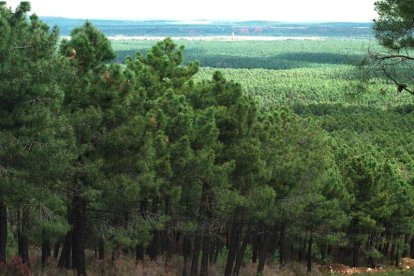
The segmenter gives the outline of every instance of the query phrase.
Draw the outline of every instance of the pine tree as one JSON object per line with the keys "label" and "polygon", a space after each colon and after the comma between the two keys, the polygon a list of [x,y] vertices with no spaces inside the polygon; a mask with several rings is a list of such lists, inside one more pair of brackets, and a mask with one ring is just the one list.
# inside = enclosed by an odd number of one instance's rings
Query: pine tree
{"label": "pine tree", "polygon": [[56,55],[56,48],[58,37],[58,29],[49,30],[48,26],[39,20],[37,16],[33,15],[28,19],[27,14],[30,10],[30,3],[23,2],[13,11],[5,7],[4,2],[0,7],[0,35],[1,39],[0,48],[0,139],[3,146],[0,151],[0,162],[1,166],[0,181],[1,196],[0,245],[0,261],[4,262],[7,231],[7,216],[8,206],[13,206],[17,212],[17,233],[20,256],[29,267],[28,247],[30,224],[35,218],[29,207],[41,204],[44,195],[51,195],[60,188],[61,173],[66,170],[68,165],[71,131],[65,124],[65,119],[60,113],[63,97],[63,93],[59,86],[57,70],[59,66],[59,60]]}

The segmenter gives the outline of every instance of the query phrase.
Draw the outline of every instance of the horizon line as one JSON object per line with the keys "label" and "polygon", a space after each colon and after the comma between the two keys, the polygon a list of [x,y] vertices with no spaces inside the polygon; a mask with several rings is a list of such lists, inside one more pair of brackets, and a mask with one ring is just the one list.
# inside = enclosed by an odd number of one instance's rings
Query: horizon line
{"label": "horizon line", "polygon": [[125,18],[86,18],[76,17],[54,16],[48,15],[46,16],[38,16],[41,18],[52,18],[73,20],[77,20],[106,21],[124,21],[135,22],[154,21],[177,22],[213,22],[211,23],[220,22],[232,23],[243,22],[250,22],[255,21],[260,22],[283,23],[315,23],[313,24],[322,23],[373,23],[373,19],[369,21],[345,21],[341,20],[337,21],[321,20],[307,20],[299,21],[291,20],[293,21],[287,20],[279,20],[257,19],[177,19],[155,18],[145,18],[141,19]]}

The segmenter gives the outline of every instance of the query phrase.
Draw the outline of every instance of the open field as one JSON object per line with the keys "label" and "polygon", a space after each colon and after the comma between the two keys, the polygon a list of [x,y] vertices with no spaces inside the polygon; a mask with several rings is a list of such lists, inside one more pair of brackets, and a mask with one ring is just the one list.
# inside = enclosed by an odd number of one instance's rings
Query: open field
{"label": "open field", "polygon": [[[247,41],[221,41],[213,40],[209,41],[201,40],[180,40],[174,41],[179,45],[185,45],[184,58],[184,62],[199,61],[202,67],[227,68],[254,68],[273,69],[314,68],[325,67],[333,65],[351,64],[352,65],[358,64],[367,53],[367,49],[377,49],[378,47],[375,41],[368,39],[351,39],[333,38],[335,39],[299,40],[286,40],[264,41],[251,40]],[[112,44],[117,54],[117,61],[122,62],[127,55],[134,56],[137,51],[143,54],[157,41],[147,40],[114,40]]]}

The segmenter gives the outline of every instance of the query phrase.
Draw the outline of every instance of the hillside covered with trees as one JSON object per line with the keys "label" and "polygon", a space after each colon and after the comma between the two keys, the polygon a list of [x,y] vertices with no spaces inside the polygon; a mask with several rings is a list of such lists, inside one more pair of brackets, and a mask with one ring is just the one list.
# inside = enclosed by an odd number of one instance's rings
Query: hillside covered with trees
{"label": "hillside covered with trees", "polygon": [[[291,263],[304,263],[309,273],[318,264],[342,263],[353,267],[362,265],[372,267],[391,263],[398,267],[403,257],[414,257],[414,121],[412,97],[409,93],[393,97],[388,94],[410,90],[412,76],[404,77],[413,57],[392,53],[371,55],[367,66],[374,64],[374,73],[361,77],[343,58],[333,64],[347,63],[338,70],[288,67],[289,71],[274,72],[263,69],[223,69],[201,68],[197,61],[184,62],[184,47],[167,38],[118,62],[110,41],[90,21],[72,30],[68,39],[60,40],[58,27],[52,28],[30,12],[30,4],[24,1],[13,11],[0,1],[0,273],[7,275],[30,275],[37,261],[45,271],[53,265],[63,271],[73,270],[78,275],[122,275],[118,261],[128,259],[140,263],[162,260],[162,273],[173,275],[239,275],[246,265],[254,264],[256,275],[263,275],[266,265],[272,264],[281,269]],[[395,27],[379,19],[375,29],[381,45],[392,50],[413,49],[412,30],[387,36]],[[395,1],[383,0],[376,4],[381,17],[387,18],[389,10],[396,11]],[[392,68],[393,63],[382,63],[394,58],[402,59],[405,63]],[[312,92],[302,93],[301,79],[307,81]],[[90,262],[98,262],[104,271],[91,271]],[[331,82],[322,82],[321,72]],[[412,7],[405,19],[414,16]]]}

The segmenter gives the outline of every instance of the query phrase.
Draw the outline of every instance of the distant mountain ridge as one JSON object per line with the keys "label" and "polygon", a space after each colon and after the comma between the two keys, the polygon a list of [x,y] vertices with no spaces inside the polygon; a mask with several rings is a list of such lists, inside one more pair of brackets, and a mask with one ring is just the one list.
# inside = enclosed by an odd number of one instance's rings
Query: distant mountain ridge
{"label": "distant mountain ridge", "polygon": [[[109,36],[203,36],[230,35],[269,36],[311,36],[357,38],[368,38],[373,37],[372,23],[368,22],[331,22],[325,23],[283,22],[261,21],[220,21],[198,20],[187,21],[161,20],[114,20],[92,19],[91,22],[104,33]],[[67,36],[73,28],[81,26],[86,20],[84,19],[75,19],[56,17],[42,17],[40,18],[50,26],[58,25],[62,36]]]}

